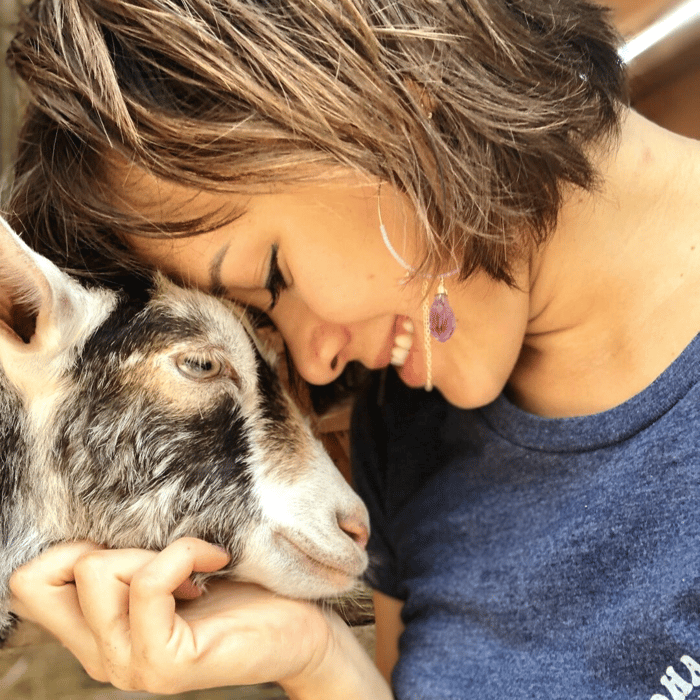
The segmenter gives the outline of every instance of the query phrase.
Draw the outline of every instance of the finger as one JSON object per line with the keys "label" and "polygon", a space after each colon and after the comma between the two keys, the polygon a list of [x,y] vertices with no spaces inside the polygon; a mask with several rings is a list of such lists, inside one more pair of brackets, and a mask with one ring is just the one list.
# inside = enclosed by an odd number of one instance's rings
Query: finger
{"label": "finger", "polygon": [[40,555],[17,569],[11,577],[10,586],[13,593],[20,597],[24,594],[33,592],[37,584],[58,587],[74,581],[74,575],[73,571],[75,564],[79,558],[89,552],[103,549],[100,545],[83,541],[75,542],[60,543],[46,550]]}
{"label": "finger", "polygon": [[228,554],[218,547],[194,538],[181,538],[159,553],[132,577],[129,603],[132,640],[135,653],[146,652],[145,646],[153,645],[156,649],[166,645],[172,636],[175,623],[175,600],[172,593],[194,572],[212,572],[224,567],[230,558]]}
{"label": "finger", "polygon": [[[104,679],[123,690],[133,690],[139,687],[139,677],[134,675],[131,663],[132,655],[129,621],[129,581],[134,572],[143,566],[155,556],[154,552],[135,549],[123,549],[87,553],[77,561],[74,570],[79,605],[96,644],[96,658],[90,658],[89,662],[103,669]],[[84,658],[79,659],[85,665]]]}
{"label": "finger", "polygon": [[203,593],[203,589],[199,586],[190,578],[189,578],[178,586],[173,593],[175,598],[182,601],[193,600],[200,597]]}
{"label": "finger", "polygon": [[10,588],[13,594],[11,606],[13,611],[21,617],[38,623],[59,639],[78,659],[92,677],[101,680],[105,680],[95,638],[83,615],[74,583],[74,567],[77,560],[88,552],[99,550],[101,546],[85,542],[59,544],[53,547],[34,560],[19,568],[10,579]]}
{"label": "finger", "polygon": [[144,566],[156,556],[155,552],[137,549],[120,549],[88,552],[75,563],[74,572],[79,602],[85,618],[96,637],[104,642],[109,641],[123,646],[129,637],[129,583],[134,573]]}

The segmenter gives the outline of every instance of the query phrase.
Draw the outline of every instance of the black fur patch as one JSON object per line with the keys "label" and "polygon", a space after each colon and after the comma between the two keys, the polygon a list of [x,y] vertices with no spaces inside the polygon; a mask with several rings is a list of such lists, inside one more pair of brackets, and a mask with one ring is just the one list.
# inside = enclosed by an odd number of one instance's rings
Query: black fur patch
{"label": "black fur patch", "polygon": [[[199,525],[187,534],[226,546],[235,560],[240,554],[241,542],[237,536],[257,514],[250,495],[252,478],[247,457],[252,453],[245,422],[233,395],[223,392],[217,401],[190,416],[177,413],[149,390],[124,381],[120,368],[131,355],[157,351],[184,340],[202,338],[206,332],[195,320],[182,318],[167,310],[155,310],[147,305],[123,301],[85,344],[73,370],[73,380],[80,390],[66,401],[61,412],[56,448],[58,464],[70,480],[77,507],[85,511],[89,520],[96,522],[111,512],[117,513],[160,489],[171,489],[174,482],[180,490],[173,502],[169,518],[174,523],[199,515]],[[133,542],[130,546],[164,547],[168,542]]]}
{"label": "black fur patch", "polygon": [[[86,343],[81,354],[83,363],[89,363],[94,360],[102,363],[106,357],[112,356],[122,361],[137,352],[157,351],[169,346],[174,341],[202,336],[206,330],[192,318],[179,316],[168,310],[149,307],[146,299],[135,299],[129,298],[120,300],[106,321],[98,327]],[[74,374],[76,381],[80,376],[80,368],[76,367]]]}
{"label": "black fur patch", "polygon": [[289,408],[287,403],[283,397],[281,382],[276,371],[261,355],[256,349],[256,369],[258,377],[258,387],[261,398],[261,405],[263,413],[263,418],[268,421],[282,425],[289,415]]}

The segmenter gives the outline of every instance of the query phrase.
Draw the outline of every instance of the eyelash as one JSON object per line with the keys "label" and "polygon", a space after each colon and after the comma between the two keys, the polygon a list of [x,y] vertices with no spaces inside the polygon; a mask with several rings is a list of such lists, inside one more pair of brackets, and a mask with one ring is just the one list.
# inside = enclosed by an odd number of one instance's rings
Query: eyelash
{"label": "eyelash", "polygon": [[267,279],[265,283],[265,287],[271,296],[272,300],[268,311],[273,310],[279,299],[280,293],[288,287],[288,285],[283,276],[279,268],[277,260],[278,244],[272,244],[269,270]]}

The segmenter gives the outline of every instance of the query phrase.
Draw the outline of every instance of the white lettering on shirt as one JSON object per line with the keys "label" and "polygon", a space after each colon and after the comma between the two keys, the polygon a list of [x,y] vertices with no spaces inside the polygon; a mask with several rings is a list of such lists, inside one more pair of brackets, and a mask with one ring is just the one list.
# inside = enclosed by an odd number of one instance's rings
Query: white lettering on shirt
{"label": "white lettering on shirt", "polygon": [[686,667],[690,673],[690,682],[684,679],[670,666],[666,669],[666,673],[660,680],[661,685],[663,685],[670,694],[670,698],[666,695],[658,694],[654,694],[650,700],[685,700],[692,691],[694,687],[700,686],[700,665],[694,659],[687,655],[683,655],[680,660]]}

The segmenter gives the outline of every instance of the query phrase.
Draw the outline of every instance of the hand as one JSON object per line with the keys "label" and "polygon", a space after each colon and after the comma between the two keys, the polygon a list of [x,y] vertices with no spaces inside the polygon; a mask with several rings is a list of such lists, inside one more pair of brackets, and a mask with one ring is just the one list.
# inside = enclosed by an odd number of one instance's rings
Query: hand
{"label": "hand", "polygon": [[229,557],[218,548],[198,540],[184,537],[159,553],[141,550],[105,550],[86,542],[58,545],[17,571],[11,579],[15,613],[46,626],[79,660],[94,679],[110,682],[119,688],[164,693],[184,692],[189,689],[293,679],[316,667],[326,653],[331,635],[327,619],[316,605],[282,598],[254,585],[224,581],[214,582],[204,595],[177,605],[173,593],[196,571],[214,571],[226,565]]}

